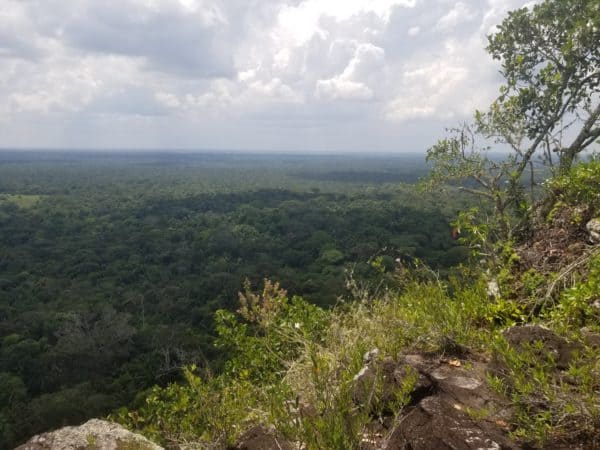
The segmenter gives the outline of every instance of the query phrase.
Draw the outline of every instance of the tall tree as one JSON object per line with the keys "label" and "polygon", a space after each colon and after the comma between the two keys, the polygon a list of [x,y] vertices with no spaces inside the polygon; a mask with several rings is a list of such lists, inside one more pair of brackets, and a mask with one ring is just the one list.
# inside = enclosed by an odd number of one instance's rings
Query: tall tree
{"label": "tall tree", "polygon": [[[577,156],[592,145],[600,136],[600,2],[596,0],[547,0],[530,8],[522,8],[509,13],[496,32],[488,37],[489,43],[487,50],[494,59],[499,60],[505,82],[500,89],[500,95],[485,112],[476,111],[474,122],[451,130],[450,136],[436,143],[428,152],[427,159],[434,164],[430,181],[472,180],[461,189],[491,200],[502,236],[511,236],[510,216],[514,208],[524,214],[531,211],[533,187],[538,181],[534,165],[536,157],[555,172],[563,172],[569,169]],[[490,158],[488,151],[493,147],[511,149],[508,157],[502,161]],[[526,174],[531,190],[524,190],[523,183]]]}

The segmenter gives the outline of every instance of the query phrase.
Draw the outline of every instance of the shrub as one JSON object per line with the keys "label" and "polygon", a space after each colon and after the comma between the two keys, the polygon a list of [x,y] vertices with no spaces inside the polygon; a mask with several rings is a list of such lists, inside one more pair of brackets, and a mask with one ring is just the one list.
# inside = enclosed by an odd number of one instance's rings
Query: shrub
{"label": "shrub", "polygon": [[574,166],[565,174],[554,178],[547,182],[547,186],[558,203],[571,206],[588,205],[593,215],[600,213],[600,158],[595,158],[587,162],[578,164]]}

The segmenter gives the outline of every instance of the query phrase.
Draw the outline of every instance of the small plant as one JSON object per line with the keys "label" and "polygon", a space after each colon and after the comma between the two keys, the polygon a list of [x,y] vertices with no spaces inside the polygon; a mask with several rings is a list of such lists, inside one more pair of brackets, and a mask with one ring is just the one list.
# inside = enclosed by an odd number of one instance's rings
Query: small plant
{"label": "small plant", "polygon": [[96,436],[92,434],[88,434],[87,436],[86,434],[87,449],[90,450],[95,450],[97,447],[97,438]]}
{"label": "small plant", "polygon": [[546,281],[546,277],[542,274],[532,268],[527,271],[521,275],[521,281],[523,285],[524,294],[528,296],[532,296],[536,294]]}

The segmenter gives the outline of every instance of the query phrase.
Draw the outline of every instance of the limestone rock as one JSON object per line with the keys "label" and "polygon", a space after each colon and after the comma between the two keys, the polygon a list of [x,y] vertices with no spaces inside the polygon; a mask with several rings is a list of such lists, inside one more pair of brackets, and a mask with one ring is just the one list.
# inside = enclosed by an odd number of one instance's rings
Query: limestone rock
{"label": "limestone rock", "polygon": [[500,288],[498,283],[496,280],[492,280],[487,283],[487,285],[486,290],[488,298],[492,299],[496,299],[500,298]]}
{"label": "limestone rock", "polygon": [[162,450],[164,449],[138,434],[133,433],[117,424],[97,419],[93,419],[80,426],[71,426],[62,428],[55,431],[34,436],[26,443],[16,448],[15,450],[134,450]]}
{"label": "limestone rock", "polygon": [[591,243],[596,244],[600,243],[600,218],[594,218],[587,222],[586,229],[589,235],[589,239]]}

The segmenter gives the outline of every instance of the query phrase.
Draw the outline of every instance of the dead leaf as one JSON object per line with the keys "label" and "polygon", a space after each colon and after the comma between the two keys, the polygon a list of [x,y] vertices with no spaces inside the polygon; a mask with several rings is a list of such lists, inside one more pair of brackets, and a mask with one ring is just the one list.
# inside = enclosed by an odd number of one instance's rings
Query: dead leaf
{"label": "dead leaf", "polygon": [[510,427],[510,425],[504,421],[499,419],[498,419],[494,421],[496,425],[497,425],[505,429],[509,429]]}

